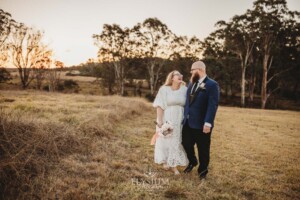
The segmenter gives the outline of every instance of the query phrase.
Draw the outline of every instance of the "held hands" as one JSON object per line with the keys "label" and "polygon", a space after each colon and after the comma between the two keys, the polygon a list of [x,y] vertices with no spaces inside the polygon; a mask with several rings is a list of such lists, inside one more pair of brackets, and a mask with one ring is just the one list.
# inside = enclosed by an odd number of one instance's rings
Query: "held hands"
{"label": "held hands", "polygon": [[211,132],[211,127],[207,126],[204,125],[203,127],[203,131],[206,135],[207,134]]}

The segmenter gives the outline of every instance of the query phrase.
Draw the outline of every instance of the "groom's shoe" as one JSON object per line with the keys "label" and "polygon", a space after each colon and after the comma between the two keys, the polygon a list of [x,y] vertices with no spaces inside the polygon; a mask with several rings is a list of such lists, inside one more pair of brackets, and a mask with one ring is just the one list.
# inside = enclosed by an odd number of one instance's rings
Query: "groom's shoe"
{"label": "groom's shoe", "polygon": [[197,164],[196,165],[190,164],[189,164],[184,171],[184,173],[190,173],[192,170]]}
{"label": "groom's shoe", "polygon": [[207,173],[208,175],[208,170],[206,170],[208,169],[204,170],[198,173],[199,179],[201,180],[206,179]]}

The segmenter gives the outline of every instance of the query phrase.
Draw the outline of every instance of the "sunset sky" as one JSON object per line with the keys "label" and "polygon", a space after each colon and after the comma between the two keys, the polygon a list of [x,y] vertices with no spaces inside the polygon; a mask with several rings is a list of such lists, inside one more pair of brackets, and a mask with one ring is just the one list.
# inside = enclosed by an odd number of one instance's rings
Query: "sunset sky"
{"label": "sunset sky", "polygon": [[[92,35],[101,32],[103,24],[107,23],[110,24],[115,23],[125,27],[131,27],[137,23],[141,22],[150,17],[156,17],[164,23],[177,35],[196,36],[202,39],[214,30],[214,24],[219,20],[229,20],[233,15],[244,13],[247,9],[252,7],[253,0],[0,0],[0,8],[7,12],[11,13],[15,20],[45,31],[46,41],[54,51],[56,59],[63,61],[67,66],[79,64],[85,62],[90,58],[96,58],[97,49],[93,43]],[[300,10],[300,0],[287,0],[289,9],[294,10]]]}

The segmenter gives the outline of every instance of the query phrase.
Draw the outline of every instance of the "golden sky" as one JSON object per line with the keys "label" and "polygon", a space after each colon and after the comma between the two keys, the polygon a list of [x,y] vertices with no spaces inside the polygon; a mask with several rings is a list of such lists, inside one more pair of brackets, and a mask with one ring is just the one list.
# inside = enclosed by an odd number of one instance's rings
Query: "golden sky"
{"label": "golden sky", "polygon": [[[97,49],[93,44],[92,34],[99,34],[102,30],[102,26],[106,23],[110,24],[115,23],[125,27],[131,27],[137,23],[141,22],[150,17],[156,17],[166,24],[177,35],[196,36],[202,39],[214,30],[214,24],[219,20],[227,20],[236,14],[243,14],[247,9],[252,7],[253,0],[0,0],[0,8],[7,12],[11,13],[15,20],[45,31],[45,37],[46,41],[54,51],[56,59],[64,62],[67,66],[79,64],[85,62],[90,58],[96,58]],[[287,0],[289,9],[294,10],[300,10],[300,0]]]}

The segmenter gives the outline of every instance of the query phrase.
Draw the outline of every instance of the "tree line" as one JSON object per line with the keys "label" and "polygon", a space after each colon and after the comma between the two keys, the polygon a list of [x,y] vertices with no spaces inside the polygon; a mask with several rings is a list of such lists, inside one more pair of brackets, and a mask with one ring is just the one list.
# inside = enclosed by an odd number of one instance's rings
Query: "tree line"
{"label": "tree line", "polygon": [[[152,95],[157,89],[157,81],[166,74],[160,71],[170,63],[165,62],[178,63],[183,59],[191,61],[201,59],[208,64],[211,76],[221,83],[222,88],[226,95],[233,92],[234,88],[240,88],[240,103],[244,108],[247,89],[250,102],[254,100],[254,95],[259,95],[261,99],[261,108],[265,108],[268,98],[275,93],[280,94],[289,92],[299,96],[300,38],[299,12],[289,10],[285,0],[255,0],[252,9],[248,9],[244,14],[234,16],[228,21],[217,21],[216,30],[202,41],[195,37],[177,36],[164,24],[156,18],[147,19],[131,28],[122,28],[115,24],[111,25],[105,24],[101,33],[93,35],[96,44],[99,48],[98,57],[100,63],[109,63],[114,69],[121,95],[124,91],[123,86],[126,75],[125,71],[131,67],[127,65],[130,59],[140,59],[148,73],[145,77],[148,77]],[[189,66],[178,66],[181,71],[189,71]]]}
{"label": "tree line", "polygon": [[57,90],[59,79],[59,70],[64,67],[64,64],[60,61],[53,59],[53,51],[43,42],[44,32],[27,26],[23,23],[17,22],[12,18],[11,14],[0,9],[0,48],[1,52],[0,57],[0,82],[6,81],[11,79],[10,75],[4,67],[7,65],[17,68],[20,79],[20,84],[23,89],[26,89],[35,79],[36,89],[41,89],[43,81],[47,78],[50,92]]}
{"label": "tree line", "polygon": [[[217,30],[212,33],[204,40],[203,45],[205,49],[204,54],[204,58],[213,60],[223,67],[240,67],[239,71],[240,77],[239,79],[241,91],[241,106],[245,106],[246,86],[248,86],[249,98],[252,102],[256,91],[261,96],[261,107],[265,108],[268,98],[277,91],[282,92],[288,89],[292,89],[293,93],[297,94],[299,85],[300,51],[300,35],[299,12],[295,11],[290,11],[285,0],[258,0],[253,3],[253,8],[247,10],[243,15],[235,15],[230,21],[218,21],[216,24]],[[225,90],[230,90],[233,85],[227,84]],[[227,76],[233,76],[230,72]]]}
{"label": "tree line", "polygon": [[[186,81],[190,74],[190,67],[193,62],[200,59],[206,63],[209,76],[218,81],[225,97],[240,96],[240,103],[242,107],[251,105],[255,98],[260,98],[261,108],[265,108],[270,97],[277,98],[284,98],[298,100],[299,96],[300,54],[300,34],[299,12],[288,10],[286,0],[255,0],[251,9],[246,10],[243,14],[234,16],[228,21],[218,21],[213,32],[203,40],[196,37],[179,36],[172,32],[167,25],[156,18],[149,18],[129,28],[124,28],[116,24],[104,24],[101,33],[91,35],[98,50],[97,61],[90,60],[80,66],[82,70],[88,71],[89,75],[100,77],[103,84],[111,93],[115,92],[124,96],[126,92],[126,81],[134,79],[146,79],[149,84],[149,95],[154,96],[168,72],[174,69],[180,70]],[[1,54],[2,60],[11,60],[19,71],[23,88],[27,86],[32,79],[39,77],[37,72],[42,68],[46,68],[56,62],[51,59],[51,51],[41,41],[43,33],[40,31],[36,31],[12,20],[9,14],[1,10]],[[29,72],[33,72],[29,79]]]}

